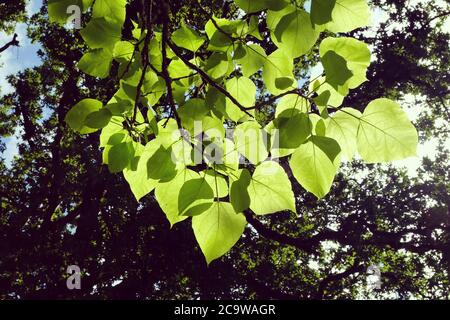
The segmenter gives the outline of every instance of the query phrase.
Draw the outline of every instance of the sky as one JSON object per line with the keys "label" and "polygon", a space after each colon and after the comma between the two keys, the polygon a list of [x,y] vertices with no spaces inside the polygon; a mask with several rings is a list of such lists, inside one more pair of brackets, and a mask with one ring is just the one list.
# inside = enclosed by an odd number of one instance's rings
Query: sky
{"label": "sky", "polygon": [[[0,95],[8,94],[12,92],[12,88],[7,81],[6,77],[11,74],[15,74],[22,70],[39,65],[40,61],[37,55],[39,48],[39,44],[33,44],[27,36],[26,28],[26,24],[20,22],[16,27],[15,31],[18,35],[18,38],[20,45],[19,47],[11,47],[0,54]],[[6,150],[3,155],[7,164],[10,164],[13,158],[18,152],[17,145],[19,141],[18,137],[19,131],[14,136],[1,140],[6,142]],[[27,3],[26,11],[29,16],[39,11],[42,4],[42,0],[32,0]],[[12,39],[12,35],[8,35],[3,32],[0,32],[0,46],[8,42]]]}
{"label": "sky", "polygon": [[[38,44],[32,44],[27,36],[26,28],[26,24],[21,23],[17,25],[15,32],[18,34],[18,39],[20,43],[20,47],[11,47],[7,50],[1,53],[0,58],[0,82],[1,94],[5,94],[10,93],[12,89],[6,80],[6,76],[27,68],[39,65],[40,61],[36,53],[39,48]],[[41,0],[32,0],[27,4],[26,11],[29,15],[35,14],[40,9],[42,2]],[[12,39],[12,35],[8,35],[3,32],[0,32],[0,46],[8,42]]]}
{"label": "sky", "polygon": [[[37,52],[39,45],[31,43],[26,34],[26,25],[22,23],[17,25],[16,31],[20,42],[20,47],[13,47],[3,52],[0,56],[0,94],[5,94],[10,93],[12,89],[6,80],[6,76],[40,64]],[[425,155],[432,159],[436,152],[437,140],[430,140],[425,143],[420,145],[418,149],[418,156],[395,162],[394,165],[401,167],[406,167],[410,175],[414,176],[421,164],[421,160]],[[14,156],[18,151],[17,147],[19,131],[15,136],[5,139],[3,139],[6,143],[7,148],[3,155],[7,164],[10,164]],[[402,105],[412,121],[417,118],[420,105],[415,104],[416,97],[407,94]],[[372,30],[376,30],[380,24],[388,18],[387,14],[381,10],[375,9],[372,15]],[[28,15],[32,15],[38,11],[42,4],[42,0],[30,0],[27,5],[27,11]],[[11,36],[0,31],[0,45],[1,45],[11,40]],[[447,19],[444,29],[450,32],[450,19]],[[312,77],[316,74],[321,74],[320,68],[312,69]],[[427,0],[412,0],[409,2],[419,3]],[[307,3],[304,7],[308,9],[309,5]],[[442,0],[443,5],[446,0]],[[448,144],[450,147],[450,140]]]}

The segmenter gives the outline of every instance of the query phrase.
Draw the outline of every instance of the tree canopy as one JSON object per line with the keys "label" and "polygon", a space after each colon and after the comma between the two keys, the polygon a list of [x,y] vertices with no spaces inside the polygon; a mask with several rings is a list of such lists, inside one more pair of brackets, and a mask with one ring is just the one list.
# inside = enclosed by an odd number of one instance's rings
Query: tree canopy
{"label": "tree canopy", "polygon": [[[426,159],[416,178],[392,166],[376,165],[416,155],[419,136],[400,102],[407,93],[422,97],[426,108],[416,122],[422,141],[435,135],[444,141],[448,133],[448,33],[441,32],[446,13],[437,1],[411,8],[392,1],[375,1],[370,5],[385,8],[391,18],[374,34],[363,33],[370,22],[370,7],[366,1],[291,1],[275,0],[257,1],[106,1],[49,0],[28,22],[30,37],[41,44],[42,65],[8,78],[15,91],[1,98],[2,135],[12,134],[20,126],[22,138],[18,155],[10,166],[2,162],[2,255],[0,280],[6,291],[2,295],[9,298],[94,296],[106,298],[354,298],[372,294],[387,297],[449,297],[449,240],[448,153],[442,144],[434,162]],[[65,268],[74,263],[83,269],[83,290],[70,292],[64,287]],[[384,286],[371,293],[366,287],[366,269],[373,264],[381,268]],[[83,29],[77,31],[66,25],[68,4],[81,6]],[[407,17],[409,21],[390,31],[388,26]],[[320,64],[324,71],[313,77],[310,70]]]}

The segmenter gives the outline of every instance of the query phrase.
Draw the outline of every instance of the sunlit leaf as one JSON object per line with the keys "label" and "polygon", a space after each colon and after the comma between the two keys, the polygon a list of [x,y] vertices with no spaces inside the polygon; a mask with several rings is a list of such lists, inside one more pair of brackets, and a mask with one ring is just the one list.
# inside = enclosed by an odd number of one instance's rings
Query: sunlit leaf
{"label": "sunlit leaf", "polygon": [[215,202],[207,211],[200,215],[192,218],[192,227],[197,241],[205,257],[208,264],[212,261],[226,254],[235,244],[240,238],[243,233],[247,223],[245,218],[241,213],[237,214],[230,203],[224,202]]}

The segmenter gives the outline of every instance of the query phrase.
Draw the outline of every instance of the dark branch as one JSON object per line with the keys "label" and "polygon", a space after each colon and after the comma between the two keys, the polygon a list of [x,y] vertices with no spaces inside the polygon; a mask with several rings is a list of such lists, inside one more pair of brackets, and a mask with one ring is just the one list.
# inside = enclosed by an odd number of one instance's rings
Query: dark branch
{"label": "dark branch", "polygon": [[165,20],[163,24],[162,35],[162,72],[161,74],[164,79],[166,83],[167,91],[167,96],[171,110],[171,112],[175,117],[179,129],[183,128],[182,127],[181,120],[176,109],[176,105],[173,94],[172,83],[172,79],[169,74],[168,70],[168,66],[170,62],[168,58],[166,49],[168,42],[169,35],[168,34],[169,12],[166,4],[163,4],[163,9],[166,16]]}
{"label": "dark branch", "polygon": [[[141,89],[143,85],[145,77],[146,72],[149,64],[149,45],[152,33],[151,30],[151,12],[152,2],[151,0],[150,11],[148,14],[145,9],[142,12],[142,22],[145,26],[147,30],[146,31],[142,55],[142,63],[143,67],[140,79],[137,87],[135,101],[134,111],[132,120],[133,124],[136,120],[138,107],[141,95]],[[142,1],[143,8],[145,8],[143,0]],[[135,49],[136,51],[136,46]]]}
{"label": "dark branch", "polygon": [[281,244],[290,245],[308,253],[313,253],[319,244],[324,241],[335,241],[340,244],[354,246],[356,242],[364,246],[389,247],[395,249],[403,249],[417,253],[424,253],[433,250],[445,250],[444,247],[435,243],[423,243],[417,246],[413,241],[403,242],[401,240],[404,235],[411,232],[418,232],[421,230],[404,230],[397,232],[384,232],[370,228],[373,234],[372,238],[365,240],[355,237],[355,233],[350,223],[347,227],[344,221],[343,227],[338,231],[326,229],[309,238],[301,237],[295,237],[283,234],[269,228],[256,218],[247,210],[245,214],[247,221],[261,236],[278,242]]}
{"label": "dark branch", "polygon": [[212,79],[200,68],[194,64],[184,57],[176,46],[168,40],[167,44],[178,57],[189,67],[197,72],[202,78],[205,81],[227,97],[231,101],[242,111],[248,115],[253,118],[253,116],[245,107],[224,88]]}
{"label": "dark branch", "polygon": [[316,296],[313,298],[318,299],[323,299],[326,290],[330,283],[339,281],[344,279],[355,273],[359,273],[364,271],[364,266],[358,263],[360,262],[356,261],[355,261],[353,265],[346,270],[340,273],[332,274],[329,275],[322,280],[319,284],[318,290]]}
{"label": "dark branch", "polygon": [[259,103],[255,104],[255,106],[247,108],[245,109],[249,110],[254,109],[258,109],[265,105],[267,105],[275,102],[279,99],[287,95],[292,94],[296,94],[308,100],[310,100],[311,99],[303,94],[301,89],[293,89],[288,91],[287,91],[278,95],[272,96],[268,99]]}
{"label": "dark branch", "polygon": [[253,226],[256,231],[262,236],[269,239],[276,241],[282,244],[290,245],[302,250],[310,253],[314,252],[315,241],[311,239],[302,239],[289,236],[282,234],[267,227],[260,221],[257,219],[247,210],[244,213],[248,223]]}
{"label": "dark branch", "polygon": [[0,53],[6,50],[11,46],[19,46],[19,41],[17,39],[18,35],[16,34],[14,34],[13,39],[0,48]]}

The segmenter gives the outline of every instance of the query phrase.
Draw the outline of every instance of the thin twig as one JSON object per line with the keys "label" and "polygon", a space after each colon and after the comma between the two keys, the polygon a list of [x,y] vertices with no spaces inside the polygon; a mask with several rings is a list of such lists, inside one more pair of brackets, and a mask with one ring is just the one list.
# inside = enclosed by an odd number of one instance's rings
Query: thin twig
{"label": "thin twig", "polygon": [[169,35],[168,24],[170,19],[169,14],[169,9],[167,8],[167,4],[163,3],[163,8],[165,15],[165,19],[163,24],[162,35],[162,72],[161,74],[164,79],[166,83],[167,91],[167,96],[171,110],[171,112],[174,116],[177,123],[179,129],[183,128],[182,127],[181,120],[176,109],[176,105],[173,94],[172,83],[172,79],[169,74],[168,70],[168,66],[170,62],[167,56],[167,47]]}
{"label": "thin twig", "polygon": [[275,96],[271,96],[270,98],[266,100],[256,104],[252,107],[246,108],[247,110],[258,109],[265,105],[267,105],[273,103],[280,98],[290,94],[296,94],[308,100],[309,100],[309,98],[303,94],[301,89],[293,89],[280,94]]}
{"label": "thin twig", "polygon": [[224,88],[219,84],[209,77],[207,73],[184,57],[176,46],[168,40],[167,44],[178,57],[189,67],[197,72],[202,78],[206,82],[223,94],[232,102],[242,111],[248,115],[253,118],[252,114],[248,112],[247,108],[245,107]]}
{"label": "thin twig", "polygon": [[132,122],[135,122],[137,114],[139,101],[141,96],[141,90],[144,82],[145,76],[149,63],[149,44],[151,37],[151,20],[150,22],[152,12],[152,8],[153,0],[150,0],[150,11],[148,14],[145,9],[145,0],[141,0],[143,16],[142,21],[146,29],[146,33],[145,38],[142,55],[142,71],[140,79],[137,87],[135,101],[134,111],[133,115]]}

